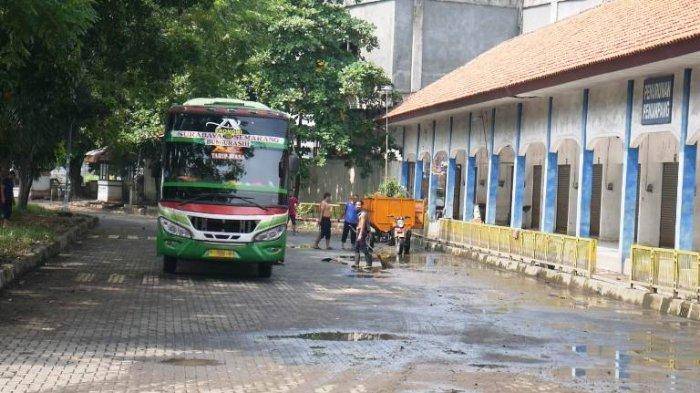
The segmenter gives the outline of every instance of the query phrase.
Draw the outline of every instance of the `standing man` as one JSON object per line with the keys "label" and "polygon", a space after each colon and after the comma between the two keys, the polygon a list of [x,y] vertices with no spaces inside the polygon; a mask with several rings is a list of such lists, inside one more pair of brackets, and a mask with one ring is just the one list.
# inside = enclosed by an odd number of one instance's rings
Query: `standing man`
{"label": "standing man", "polygon": [[358,219],[358,212],[355,205],[358,200],[358,196],[354,194],[350,196],[350,200],[346,204],[344,219],[344,223],[342,235],[341,239],[342,249],[345,250],[345,244],[349,233],[351,244],[351,249],[354,249],[356,241],[356,234]]}
{"label": "standing man", "polygon": [[369,214],[366,210],[362,208],[363,203],[359,200],[356,204],[356,208],[359,213],[357,228],[357,236],[355,250],[355,263],[352,267],[359,268],[360,253],[363,253],[365,258],[366,264],[368,268],[372,268],[372,254],[369,249],[368,245],[369,239]]}
{"label": "standing man", "polygon": [[289,217],[288,221],[291,221],[293,233],[296,234],[297,232],[297,206],[299,202],[297,197],[292,194],[292,196],[288,198],[288,217]]}
{"label": "standing man", "polygon": [[319,235],[314,245],[314,249],[320,249],[319,244],[321,239],[325,238],[326,245],[326,249],[329,250],[331,249],[330,245],[331,229],[331,211],[330,198],[331,194],[327,192],[324,195],[319,207],[320,212],[320,216],[318,222],[319,227],[320,231]]}

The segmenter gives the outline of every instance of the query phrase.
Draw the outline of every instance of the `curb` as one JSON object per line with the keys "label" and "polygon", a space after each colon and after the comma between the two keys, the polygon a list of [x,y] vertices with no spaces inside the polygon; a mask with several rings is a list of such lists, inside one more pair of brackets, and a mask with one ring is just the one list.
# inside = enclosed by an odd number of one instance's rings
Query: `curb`
{"label": "curb", "polygon": [[89,229],[95,227],[98,222],[97,217],[83,215],[86,219],[81,222],[77,225],[72,227],[64,233],[60,235],[50,244],[37,248],[28,256],[10,263],[5,263],[0,266],[0,290],[6,287],[24,274],[40,266],[44,265],[48,259],[57,255],[69,247],[68,246],[80,236]]}
{"label": "curb", "polygon": [[552,284],[583,291],[585,293],[621,301],[658,312],[692,320],[700,321],[700,303],[671,297],[641,289],[618,285],[610,282],[588,277],[580,276],[519,261],[501,254],[473,247],[452,245],[435,239],[425,238],[426,246],[429,250],[446,252],[456,256],[460,256],[504,270],[514,272],[541,280],[548,284]]}

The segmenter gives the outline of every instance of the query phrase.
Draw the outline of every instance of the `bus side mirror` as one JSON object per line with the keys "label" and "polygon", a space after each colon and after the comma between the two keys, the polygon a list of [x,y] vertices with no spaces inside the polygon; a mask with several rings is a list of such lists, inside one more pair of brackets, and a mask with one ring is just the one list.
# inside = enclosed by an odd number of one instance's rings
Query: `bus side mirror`
{"label": "bus side mirror", "polygon": [[294,173],[295,174],[299,171],[300,167],[300,161],[299,157],[296,153],[292,153],[289,157],[289,169],[290,173]]}

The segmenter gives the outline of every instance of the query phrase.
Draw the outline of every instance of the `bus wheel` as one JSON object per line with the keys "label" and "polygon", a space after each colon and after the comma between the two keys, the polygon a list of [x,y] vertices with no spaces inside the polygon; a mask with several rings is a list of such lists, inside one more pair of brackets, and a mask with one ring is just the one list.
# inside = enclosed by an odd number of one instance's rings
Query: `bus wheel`
{"label": "bus wheel", "polygon": [[170,274],[174,274],[176,272],[177,264],[177,258],[170,256],[164,256],[163,259],[163,269],[164,273]]}
{"label": "bus wheel", "polygon": [[261,278],[267,278],[271,277],[272,273],[273,265],[271,264],[258,264],[258,276]]}

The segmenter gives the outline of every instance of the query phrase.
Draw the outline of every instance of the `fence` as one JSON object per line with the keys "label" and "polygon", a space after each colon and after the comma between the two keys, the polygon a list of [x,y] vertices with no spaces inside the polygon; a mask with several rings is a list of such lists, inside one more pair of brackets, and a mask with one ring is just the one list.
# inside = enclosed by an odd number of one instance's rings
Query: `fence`
{"label": "fence", "polygon": [[632,283],[640,284],[655,289],[666,289],[675,292],[683,292],[690,293],[696,296],[700,295],[700,253],[690,251],[658,248],[637,245],[633,245],[631,252],[631,269],[630,278]]}
{"label": "fence", "polygon": [[[297,207],[297,217],[301,219],[318,219],[320,214],[319,207],[319,203],[299,203]],[[331,204],[331,218],[334,220],[338,220],[343,219],[345,212],[345,204]]]}
{"label": "fence", "polygon": [[476,247],[542,262],[579,273],[583,272],[590,276],[596,271],[597,242],[595,239],[585,238],[527,230],[522,230],[505,227],[445,219],[440,219],[440,240],[457,245]]}

